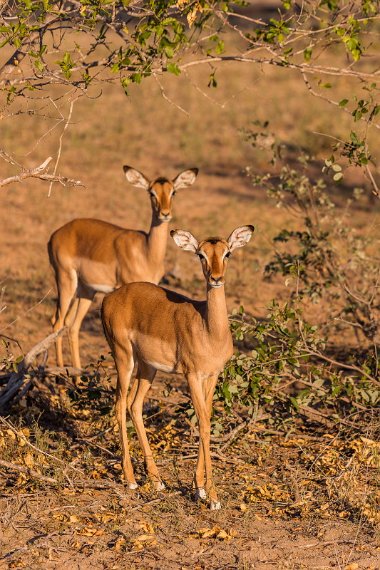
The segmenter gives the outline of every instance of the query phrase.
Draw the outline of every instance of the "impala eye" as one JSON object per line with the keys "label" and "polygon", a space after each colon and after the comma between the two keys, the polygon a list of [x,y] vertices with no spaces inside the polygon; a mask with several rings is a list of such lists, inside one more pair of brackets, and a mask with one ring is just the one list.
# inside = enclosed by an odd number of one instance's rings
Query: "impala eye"
{"label": "impala eye", "polygon": [[202,253],[198,253],[196,254],[199,258],[200,259],[205,259],[204,255]]}
{"label": "impala eye", "polygon": [[175,189],[172,193],[172,196],[175,196],[176,195],[176,191]]}
{"label": "impala eye", "polygon": [[225,256],[223,257],[228,258],[231,256],[231,252],[228,251],[225,255]]}

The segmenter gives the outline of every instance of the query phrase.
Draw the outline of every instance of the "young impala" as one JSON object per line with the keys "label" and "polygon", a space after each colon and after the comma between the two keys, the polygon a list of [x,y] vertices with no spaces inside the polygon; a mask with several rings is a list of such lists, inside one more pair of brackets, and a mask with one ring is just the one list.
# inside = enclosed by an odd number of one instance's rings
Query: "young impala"
{"label": "young impala", "polygon": [[[83,320],[97,292],[108,293],[126,283],[137,281],[159,282],[164,273],[164,259],[167,245],[168,223],[172,216],[172,201],[177,189],[188,187],[194,183],[198,172],[196,168],[182,171],[173,181],[163,177],[150,181],[138,171],[128,166],[123,166],[128,183],[149,192],[152,211],[152,219],[149,232],[126,229],[101,220],[91,219],[75,219],[60,228],[52,234],[48,244],[50,262],[54,269],[58,293],[56,312],[52,320],[54,332],[65,326],[69,326],[69,340],[73,366],[81,369],[79,349],[79,331]],[[58,337],[56,343],[57,366],[63,366],[62,345],[62,338]]]}
{"label": "young impala", "polygon": [[[209,497],[212,509],[219,509],[220,505],[213,482],[210,451],[210,423],[213,396],[219,373],[233,353],[232,339],[229,327],[224,288],[227,261],[233,250],[248,243],[254,230],[253,226],[247,225],[235,229],[228,239],[211,238],[198,242],[190,232],[179,230],[172,231],[171,236],[180,248],[193,252],[200,258],[207,285],[207,301],[196,301],[174,292],[149,283],[133,283],[124,286],[104,298],[102,309],[103,327],[115,361],[117,371],[116,412],[121,437],[123,474],[130,489],[137,487],[131,462],[126,429],[126,407],[130,414],[143,450],[148,475],[159,489],[164,488],[151,452],[142,418],[143,401],[154,379],[157,370],[184,374],[188,383],[191,397],[198,420],[200,437],[197,466],[194,480],[197,498]],[[138,365],[136,379],[128,394],[129,385],[135,361]]]}

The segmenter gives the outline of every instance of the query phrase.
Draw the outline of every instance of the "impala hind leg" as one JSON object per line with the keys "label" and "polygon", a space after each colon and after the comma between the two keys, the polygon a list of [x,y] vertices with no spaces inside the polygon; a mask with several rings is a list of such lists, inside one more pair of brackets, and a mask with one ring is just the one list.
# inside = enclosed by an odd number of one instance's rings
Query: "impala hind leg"
{"label": "impala hind leg", "polygon": [[[55,333],[65,325],[65,321],[68,314],[71,303],[76,293],[77,287],[77,275],[75,270],[56,270],[56,279],[58,296],[57,299],[57,303],[55,315],[52,320],[53,330]],[[57,366],[63,367],[63,350],[62,352],[63,340],[61,335],[55,340]]]}
{"label": "impala hind leg", "polygon": [[[205,490],[210,499],[210,506],[213,511],[221,508],[217,495],[213,480],[210,447],[210,423],[211,409],[206,400],[202,383],[202,379],[196,375],[192,375],[188,377],[188,381],[191,397],[198,420],[200,437],[200,449],[198,455],[198,462],[195,477],[196,488]],[[199,470],[204,460],[204,470]],[[204,481],[204,472],[206,477]]]}
{"label": "impala hind leg", "polygon": [[[79,348],[79,333],[83,320],[87,313],[92,303],[95,296],[95,292],[90,292],[85,296],[80,296],[77,301],[77,306],[74,318],[69,327],[69,340],[72,363],[75,368],[81,369],[81,364]],[[78,382],[81,377],[76,376],[74,381]]]}
{"label": "impala hind leg", "polygon": [[125,481],[130,489],[136,489],[137,485],[130,456],[129,447],[126,424],[126,413],[128,392],[130,381],[133,371],[134,364],[132,348],[131,345],[126,349],[119,346],[115,346],[113,351],[117,372],[116,405],[116,415],[119,428],[119,432],[122,450],[122,468]]}
{"label": "impala hind leg", "polygon": [[157,490],[161,490],[166,488],[161,480],[157,467],[154,461],[143,421],[143,405],[144,399],[151,386],[155,376],[156,371],[153,367],[149,366],[144,363],[140,363],[137,373],[137,381],[138,383],[133,401],[130,406],[130,412],[140,444],[143,450],[146,469],[148,475]]}

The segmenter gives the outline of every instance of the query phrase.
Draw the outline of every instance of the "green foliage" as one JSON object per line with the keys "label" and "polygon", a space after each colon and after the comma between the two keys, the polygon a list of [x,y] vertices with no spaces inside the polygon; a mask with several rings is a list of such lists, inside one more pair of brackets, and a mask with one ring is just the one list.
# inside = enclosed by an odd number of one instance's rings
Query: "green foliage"
{"label": "green foliage", "polygon": [[345,27],[338,26],[336,29],[336,33],[342,41],[345,46],[347,51],[352,55],[354,61],[358,61],[363,53],[363,47],[360,38],[360,34],[362,27],[366,24],[360,22],[352,16],[349,16]]}
{"label": "green foliage", "polygon": [[[226,411],[231,411],[234,406],[245,406],[247,415],[252,415],[257,407],[270,410],[274,420],[280,421],[293,416],[298,412],[302,413],[305,406],[321,410],[331,408],[329,414],[335,414],[336,418],[342,417],[357,405],[370,407],[378,405],[380,401],[380,389],[363,372],[372,370],[376,364],[374,356],[368,358],[362,363],[363,373],[359,368],[357,372],[345,374],[338,367],[332,367],[329,361],[325,360],[327,341],[322,336],[318,328],[304,320],[302,309],[293,302],[281,306],[273,301],[266,319],[257,319],[242,312],[231,316],[231,326],[234,337],[239,346],[244,343],[245,350],[235,354],[226,367],[217,388],[216,400],[222,402]],[[303,387],[292,388],[296,383]]]}
{"label": "green foliage", "polygon": [[291,30],[290,29],[284,20],[278,20],[271,18],[269,21],[268,25],[263,28],[259,28],[256,32],[255,39],[262,41],[266,43],[273,44],[277,43],[281,45],[284,40]]}
{"label": "green foliage", "polygon": [[[215,398],[217,410],[223,407],[223,412],[215,414],[214,424],[223,423],[223,414],[256,416],[258,410],[268,413],[268,422],[278,425],[295,421],[300,415],[312,421],[356,425],[346,417],[380,405],[380,383],[377,379],[380,367],[378,346],[380,341],[379,326],[380,307],[378,258],[372,254],[380,249],[378,237],[355,231],[348,222],[353,201],[361,198],[361,193],[356,189],[342,213],[328,194],[325,180],[321,178],[314,180],[308,175],[312,158],[300,151],[295,166],[290,166],[286,159],[294,160],[293,152],[283,143],[278,143],[272,134],[268,132],[268,122],[255,122],[256,129],[246,131],[245,136],[253,146],[270,152],[272,166],[280,165],[277,172],[271,172],[259,177],[248,170],[254,185],[264,186],[268,194],[278,206],[287,208],[301,226],[299,229],[284,229],[275,236],[273,256],[264,269],[268,280],[284,276],[288,294],[288,300],[281,304],[273,300],[266,318],[259,319],[245,313],[242,307],[231,316],[231,328],[238,350],[227,365],[218,384]],[[343,334],[356,335],[360,349],[352,346],[342,355],[342,348],[336,346],[335,339]],[[342,169],[333,156],[325,162],[325,175],[332,173],[333,179],[341,178]],[[318,326],[308,316],[310,301],[321,305]]]}
{"label": "green foliage", "polygon": [[[62,82],[69,81],[75,86],[86,89],[95,78],[90,76],[90,69],[106,70],[118,76],[125,91],[129,83],[139,83],[153,73],[153,65],[161,72],[167,71],[176,75],[180,75],[179,58],[188,46],[198,40],[203,29],[216,10],[230,11],[230,2],[222,2],[201,0],[195,3],[185,0],[181,2],[174,0],[152,0],[134,3],[131,7],[130,2],[116,2],[112,0],[83,0],[64,9],[57,2],[24,0],[17,5],[17,12],[10,7],[2,15],[6,17],[0,20],[0,47],[8,46],[22,52],[19,62],[27,56],[34,58],[35,77],[29,77],[29,85],[35,80],[40,88],[49,84],[48,78],[53,72],[57,81],[60,77],[55,66],[60,67]],[[219,55],[224,52],[224,42],[216,32],[210,40],[213,45],[212,52]],[[64,37],[71,32],[76,32],[76,42],[70,42],[72,47],[68,50],[64,48]],[[22,94],[27,87],[21,80],[19,86],[12,85],[12,95]],[[54,53],[60,54],[54,65],[49,57],[51,36],[54,44]],[[108,54],[106,58],[100,55],[100,50],[106,47]],[[41,78],[46,74],[47,81],[41,84]],[[9,92],[10,86],[6,84],[3,88]],[[97,72],[97,82],[102,80]],[[122,42],[114,41],[117,36]]]}
{"label": "green foliage", "polygon": [[[286,206],[298,219],[302,219],[303,227],[298,230],[283,229],[274,239],[274,244],[283,246],[276,248],[272,259],[265,268],[268,279],[278,274],[289,277],[295,286],[291,297],[301,299],[306,297],[315,302],[326,301],[329,305],[332,322],[326,323],[326,327],[333,331],[338,321],[340,327],[349,317],[350,326],[361,332],[367,340],[372,341],[379,336],[379,312],[380,302],[377,284],[378,278],[378,259],[372,254],[380,247],[377,235],[360,234],[350,224],[350,207],[360,196],[356,191],[347,202],[346,207],[342,214],[338,215],[336,206],[327,193],[326,182],[321,178],[313,180],[307,175],[310,159],[306,154],[298,157],[299,168],[292,168],[285,164],[276,176],[270,175],[260,181],[266,185],[269,196],[275,200],[278,206]],[[325,161],[323,171],[328,174],[331,170],[333,181],[342,179],[342,168],[333,157]],[[353,147],[350,152],[361,152],[361,142],[352,133]]]}
{"label": "green foliage", "polygon": [[74,63],[69,52],[66,52],[64,55],[62,60],[57,62],[61,68],[64,75],[66,79],[70,79],[70,78],[72,74],[72,68],[74,67]]}

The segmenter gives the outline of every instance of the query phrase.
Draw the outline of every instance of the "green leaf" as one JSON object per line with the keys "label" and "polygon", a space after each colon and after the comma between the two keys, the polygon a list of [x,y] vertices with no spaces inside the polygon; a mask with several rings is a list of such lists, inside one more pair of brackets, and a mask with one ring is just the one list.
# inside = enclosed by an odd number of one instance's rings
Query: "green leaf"
{"label": "green leaf", "polygon": [[165,55],[170,59],[171,58],[174,56],[174,48],[172,46],[168,45],[167,44],[164,48]]}
{"label": "green leaf", "polygon": [[291,397],[289,398],[291,403],[296,410],[297,411],[299,411],[299,403],[297,399],[293,397]]}
{"label": "green leaf", "polygon": [[225,45],[223,40],[219,40],[216,46],[215,50],[216,54],[220,55],[221,54],[223,53],[225,49]]}
{"label": "green leaf", "polygon": [[342,179],[343,177],[343,173],[341,172],[336,172],[333,177],[333,178],[334,181],[338,181]]}
{"label": "green leaf", "polygon": [[345,99],[343,99],[339,102],[339,106],[341,107],[345,107],[349,101],[350,100],[343,98]]}
{"label": "green leaf", "polygon": [[214,72],[210,74],[209,78],[208,87],[216,88],[217,86],[217,81],[215,77],[215,72]]}
{"label": "green leaf", "polygon": [[181,72],[181,71],[177,64],[175,63],[168,63],[167,67],[167,71],[177,76],[179,76]]}
{"label": "green leaf", "polygon": [[34,62],[34,65],[37,70],[41,72],[43,72],[45,65],[42,60],[38,59],[37,58]]}
{"label": "green leaf", "polygon": [[310,47],[306,47],[303,53],[305,61],[309,62],[311,60],[312,52],[312,48]]}

